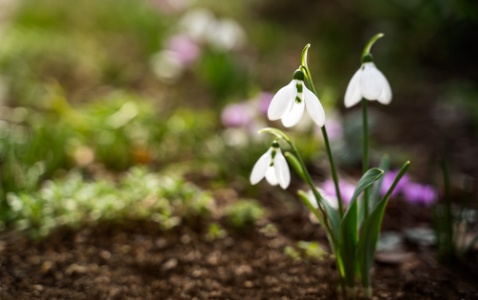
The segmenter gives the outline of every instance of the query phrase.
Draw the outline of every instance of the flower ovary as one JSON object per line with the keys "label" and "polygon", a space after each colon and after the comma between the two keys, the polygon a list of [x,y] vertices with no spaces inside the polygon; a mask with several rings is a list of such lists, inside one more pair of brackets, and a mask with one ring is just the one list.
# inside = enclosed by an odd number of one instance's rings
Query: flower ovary
{"label": "flower ovary", "polygon": [[303,71],[299,70],[297,70],[294,72],[293,79],[304,81],[303,80],[305,79],[305,75],[304,75]]}
{"label": "flower ovary", "polygon": [[362,57],[362,63],[373,62],[373,58],[372,54],[369,53],[367,54]]}

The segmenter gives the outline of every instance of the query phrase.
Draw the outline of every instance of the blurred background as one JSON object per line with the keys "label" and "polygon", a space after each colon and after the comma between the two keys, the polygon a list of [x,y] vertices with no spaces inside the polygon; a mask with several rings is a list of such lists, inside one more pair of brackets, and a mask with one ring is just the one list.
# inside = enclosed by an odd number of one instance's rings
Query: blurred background
{"label": "blurred background", "polygon": [[[37,228],[36,235],[46,235],[54,226],[80,221],[80,216],[58,217],[66,212],[75,212],[80,203],[97,218],[115,218],[108,213],[115,208],[115,189],[130,189],[131,196],[138,192],[131,187],[140,182],[148,188],[158,182],[144,180],[151,172],[176,179],[163,193],[181,193],[186,189],[181,185],[190,181],[202,188],[215,191],[230,190],[245,198],[293,198],[296,185],[289,193],[269,188],[266,183],[251,187],[248,178],[253,165],[270,144],[272,138],[256,134],[258,129],[270,125],[281,128],[281,123],[266,120],[267,108],[275,92],[290,81],[299,64],[302,48],[310,42],[309,65],[321,102],[326,110],[327,126],[342,179],[355,183],[361,172],[361,119],[359,106],[346,110],[342,102],[348,82],[360,65],[361,52],[368,39],[380,31],[386,35],[372,49],[376,65],[390,81],[394,98],[388,107],[370,102],[371,164],[376,167],[384,153],[390,153],[392,170],[407,160],[412,160],[409,179],[420,192],[401,195],[409,205],[427,206],[438,200],[436,188],[440,177],[436,162],[445,158],[451,169],[452,188],[459,194],[467,178],[477,178],[478,171],[478,2],[472,0],[438,1],[395,0],[379,1],[246,0],[240,1],[186,0],[79,0],[72,3],[60,0],[0,0],[0,199],[2,227]],[[305,118],[289,132],[297,142],[318,184],[327,184],[330,177],[320,131],[310,119]],[[106,192],[102,208],[81,202],[83,198],[102,199]],[[152,215],[154,220],[164,220],[164,216]],[[169,218],[167,227],[176,222]]]}

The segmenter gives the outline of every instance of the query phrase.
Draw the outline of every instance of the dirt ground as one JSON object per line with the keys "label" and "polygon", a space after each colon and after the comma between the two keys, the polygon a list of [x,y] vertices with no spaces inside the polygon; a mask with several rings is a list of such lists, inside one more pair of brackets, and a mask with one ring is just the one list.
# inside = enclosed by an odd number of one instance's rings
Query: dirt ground
{"label": "dirt ground", "polygon": [[[191,220],[177,228],[164,232],[153,222],[134,222],[122,225],[106,224],[74,231],[60,230],[49,238],[37,243],[12,233],[4,237],[1,243],[0,292],[1,299],[283,299],[340,299],[336,289],[337,278],[333,258],[327,256],[322,260],[296,262],[284,253],[284,246],[294,246],[298,240],[317,240],[326,247],[326,242],[320,228],[310,222],[305,211],[283,210],[275,211],[253,228],[242,233],[230,230],[227,238],[210,241],[206,240],[207,226],[203,221]],[[375,264],[373,271],[373,285],[374,299],[478,299],[478,273],[476,252],[465,262],[446,268],[437,264],[432,248],[407,246],[405,250],[405,258],[400,254],[383,258]],[[420,220],[420,210],[414,209],[414,215],[402,210],[398,214],[395,205],[403,204],[391,202],[383,229],[392,230],[400,220],[405,225],[412,220]],[[278,232],[264,232],[264,226],[272,221]]]}

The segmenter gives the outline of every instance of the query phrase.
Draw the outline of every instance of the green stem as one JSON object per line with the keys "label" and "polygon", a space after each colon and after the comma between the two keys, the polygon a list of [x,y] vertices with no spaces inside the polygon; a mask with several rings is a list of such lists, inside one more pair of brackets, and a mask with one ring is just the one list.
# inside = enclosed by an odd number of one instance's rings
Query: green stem
{"label": "green stem", "polygon": [[[335,187],[337,197],[339,206],[339,214],[342,219],[344,212],[343,205],[343,201],[341,195],[339,186],[339,182],[337,173],[336,168],[332,154],[331,148],[326,129],[325,124],[321,129],[326,147],[326,149],[330,163],[331,171]],[[305,71],[306,77],[309,86],[312,92],[317,96],[317,92],[316,92],[312,77],[307,67],[302,67]]]}
{"label": "green stem", "polygon": [[[362,100],[362,111],[363,133],[363,173],[365,174],[369,167],[369,157],[368,150],[369,152],[368,141],[368,126],[367,105],[367,101],[364,97]],[[368,189],[364,189],[364,195],[363,199],[364,203],[364,216],[366,217],[368,216],[369,204],[369,200]]]}
{"label": "green stem", "polygon": [[343,203],[339,187],[339,182],[333,157],[325,125],[321,128],[324,139],[329,160],[331,168],[332,175],[335,187],[337,197],[339,206],[339,214],[342,219],[344,212],[343,205]]}
{"label": "green stem", "polygon": [[289,144],[294,152],[295,157],[296,156],[299,163],[304,173],[305,178],[313,193],[316,199],[319,208],[321,212],[324,217],[324,221],[326,228],[327,231],[329,232],[333,239],[333,241],[335,245],[335,249],[337,249],[338,244],[336,238],[333,233],[327,221],[328,219],[327,215],[324,210],[321,203],[320,203],[319,199],[323,199],[317,190],[314,184],[302,158],[300,154],[294,144],[289,142]]}

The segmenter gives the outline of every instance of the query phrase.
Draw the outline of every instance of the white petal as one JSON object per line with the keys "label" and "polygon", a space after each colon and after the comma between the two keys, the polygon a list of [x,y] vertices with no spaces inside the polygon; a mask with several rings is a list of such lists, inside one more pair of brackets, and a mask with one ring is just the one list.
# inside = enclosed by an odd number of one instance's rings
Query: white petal
{"label": "white petal", "polygon": [[359,79],[359,86],[363,97],[369,100],[377,100],[382,93],[383,83],[382,79],[383,75],[378,70],[373,63],[369,62],[362,65],[362,73]]}
{"label": "white petal", "polygon": [[254,185],[261,181],[264,177],[268,169],[271,162],[271,154],[272,148],[269,148],[269,149],[266,153],[261,156],[254,166],[252,172],[251,171],[250,181],[252,185]]}
{"label": "white petal", "polygon": [[388,81],[381,71],[377,69],[377,70],[382,78],[381,80],[382,82],[382,92],[380,96],[377,99],[379,102],[386,105],[390,103],[392,99],[392,93],[390,85]]}
{"label": "white petal", "polygon": [[297,94],[296,81],[292,80],[289,84],[279,90],[275,95],[272,100],[268,110],[268,118],[271,120],[277,120],[283,117],[283,115],[287,112],[294,100]]}
{"label": "white petal", "polygon": [[299,122],[302,117],[304,112],[305,104],[303,100],[299,103],[295,102],[295,99],[293,103],[292,109],[285,114],[282,118],[282,122],[285,127],[291,127],[295,125]]}
{"label": "white petal", "polygon": [[279,183],[282,188],[285,189],[289,186],[290,182],[290,171],[287,162],[280,149],[277,149],[277,153],[274,159],[274,163],[275,173]]}
{"label": "white petal", "polygon": [[352,106],[358,103],[362,99],[362,95],[360,91],[359,85],[359,81],[361,74],[362,69],[360,67],[360,69],[356,71],[356,72],[351,79],[347,87],[345,95],[345,99],[344,103],[347,108]]}
{"label": "white petal", "polygon": [[307,109],[308,112],[311,118],[321,127],[325,124],[325,113],[323,108],[319,100],[316,95],[304,86],[304,94],[305,102]]}
{"label": "white petal", "polygon": [[266,179],[269,183],[270,185],[274,186],[278,184],[279,183],[276,175],[275,168],[273,167],[269,167],[267,170],[266,175]]}

